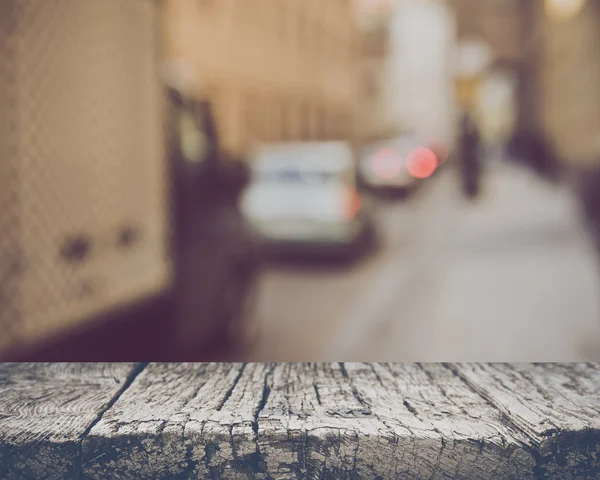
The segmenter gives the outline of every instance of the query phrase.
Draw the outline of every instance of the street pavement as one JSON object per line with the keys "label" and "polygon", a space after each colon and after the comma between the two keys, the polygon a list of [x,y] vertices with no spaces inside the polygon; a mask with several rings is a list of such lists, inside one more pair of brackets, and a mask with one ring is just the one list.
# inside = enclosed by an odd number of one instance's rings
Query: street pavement
{"label": "street pavement", "polygon": [[291,361],[600,361],[600,279],[597,269],[598,261],[583,225],[576,199],[568,187],[545,183],[526,170],[505,163],[490,163],[485,176],[481,198],[471,203],[462,196],[456,171],[449,168],[434,177],[409,201],[377,201],[375,213],[383,238],[381,249],[348,266],[299,262],[270,266],[263,279],[260,311],[264,334],[252,356],[254,360]]}

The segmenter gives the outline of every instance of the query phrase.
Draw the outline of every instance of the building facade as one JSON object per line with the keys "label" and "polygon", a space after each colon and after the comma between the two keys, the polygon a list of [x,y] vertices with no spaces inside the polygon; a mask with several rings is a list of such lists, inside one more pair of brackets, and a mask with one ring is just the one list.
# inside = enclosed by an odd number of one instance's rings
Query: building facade
{"label": "building facade", "polygon": [[519,0],[449,0],[449,4],[453,7],[457,20],[457,36],[461,46],[466,42],[475,42],[488,49],[490,57],[485,68],[476,76],[461,83],[458,93],[461,105],[475,113],[485,141],[490,143],[505,142],[517,128],[521,128],[528,120],[528,115],[532,110],[529,91],[525,89],[526,83],[520,79],[527,77],[527,65],[524,45],[528,34],[524,27],[526,23],[526,11],[534,2],[526,2]]}
{"label": "building facade", "polygon": [[456,106],[454,86],[453,56],[456,36],[455,19],[451,8],[443,2],[427,0],[405,0],[396,4],[392,15],[388,83],[390,91],[390,105],[395,124],[400,132],[412,132],[431,139],[451,149],[454,141]]}
{"label": "building facade", "polygon": [[[545,9],[541,1],[537,6],[533,54],[537,58],[538,72],[534,79],[538,97],[536,104],[540,127],[551,140],[556,151],[564,163],[577,166],[597,162],[600,155],[600,58],[597,53],[600,42],[600,3],[596,0],[587,0],[587,2],[571,1],[572,5],[582,4],[581,9],[566,18],[561,18],[550,10],[553,2],[547,0]],[[566,2],[556,2],[557,6]]]}
{"label": "building facade", "polygon": [[597,54],[597,49],[600,44],[600,3],[596,0],[543,0],[535,1],[513,0],[449,0],[457,14],[460,37],[477,36],[488,42],[496,54],[496,67],[513,72],[517,78],[517,128],[524,131],[536,130],[543,133],[550,141],[561,160],[567,164],[584,165],[595,160],[600,154],[600,58]]}
{"label": "building facade", "polygon": [[491,46],[498,61],[503,64],[520,62],[522,54],[522,33],[521,24],[523,20],[523,7],[526,2],[522,0],[449,0],[448,2],[454,9],[458,22],[458,37],[459,41],[466,38],[480,38],[484,40]]}
{"label": "building facade", "polygon": [[196,74],[199,92],[207,93],[215,104],[220,131],[225,148],[242,154],[256,142],[273,142],[312,139],[353,138],[358,94],[357,36],[353,0],[199,0],[164,0],[165,17],[166,58],[187,61]]}
{"label": "building facade", "polygon": [[392,103],[389,89],[388,80],[390,45],[390,4],[385,2],[364,2],[358,2],[356,13],[359,30],[359,69],[360,73],[359,98],[359,107],[356,124],[358,138],[363,142],[390,137],[396,133],[391,107]]}

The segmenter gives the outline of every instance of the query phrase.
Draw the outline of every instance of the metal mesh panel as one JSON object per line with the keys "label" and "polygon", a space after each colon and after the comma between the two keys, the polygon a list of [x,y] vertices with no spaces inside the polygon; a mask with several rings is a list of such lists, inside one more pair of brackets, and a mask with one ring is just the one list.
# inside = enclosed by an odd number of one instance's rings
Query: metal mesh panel
{"label": "metal mesh panel", "polygon": [[8,113],[0,129],[1,149],[1,182],[8,181],[14,190],[2,203],[0,257],[14,257],[17,250],[22,252],[23,268],[19,275],[12,275],[2,291],[15,291],[12,308],[1,308],[0,329],[12,332],[0,340],[0,346],[22,340],[31,340],[162,288],[168,280],[169,267],[166,255],[165,167],[161,115],[161,93],[156,73],[156,7],[152,0],[111,0],[99,1],[63,0],[2,0],[0,61],[0,92],[0,108]]}
{"label": "metal mesh panel", "polygon": [[16,334],[14,321],[18,314],[18,297],[17,280],[19,263],[18,244],[18,228],[16,211],[13,207],[17,205],[17,174],[16,165],[17,151],[16,118],[10,114],[16,111],[15,71],[16,49],[15,37],[13,32],[16,27],[16,10],[11,2],[4,2],[0,8],[0,327],[4,335],[10,336]]}

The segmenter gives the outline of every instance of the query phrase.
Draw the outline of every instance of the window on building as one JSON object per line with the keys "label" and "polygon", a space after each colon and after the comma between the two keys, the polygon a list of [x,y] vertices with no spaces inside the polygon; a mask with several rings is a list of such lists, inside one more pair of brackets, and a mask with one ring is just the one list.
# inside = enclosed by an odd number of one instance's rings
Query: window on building
{"label": "window on building", "polygon": [[311,37],[309,40],[312,53],[317,56],[320,57],[327,52],[330,46],[327,42],[327,36],[323,34],[323,27],[320,22],[315,22],[312,26],[311,32]]}
{"label": "window on building", "polygon": [[249,121],[253,123],[252,128],[255,133],[254,141],[259,142],[266,141],[269,139],[270,131],[268,105],[265,104],[264,96],[256,94],[253,99],[253,113],[251,117],[249,117]]}
{"label": "window on building", "polygon": [[351,61],[354,56],[354,53],[356,48],[357,36],[357,32],[354,28],[354,25],[351,23],[347,23],[349,24],[345,25],[343,39],[344,37],[344,49],[346,53],[346,58]]}
{"label": "window on building", "polygon": [[334,112],[331,117],[333,125],[332,126],[332,135],[336,140],[340,140],[345,138],[345,120],[343,112],[342,113],[339,109]]}
{"label": "window on building", "polygon": [[302,107],[300,120],[301,128],[301,135],[303,140],[308,140],[312,138],[312,125],[311,112],[309,104],[305,103]]}
{"label": "window on building", "polygon": [[217,0],[197,0],[200,6],[204,8],[211,8],[215,6]]}
{"label": "window on building", "polygon": [[290,18],[289,13],[289,5],[285,4],[287,2],[275,1],[270,8],[274,8],[276,27],[278,30],[278,37],[281,39],[286,38],[288,34],[289,22]]}
{"label": "window on building", "polygon": [[262,96],[260,100],[260,114],[261,136],[260,141],[271,141],[274,137],[273,116],[272,105],[268,102],[269,99],[264,96]]}
{"label": "window on building", "polygon": [[299,130],[299,121],[300,109],[298,105],[294,103],[290,108],[288,118],[290,135],[290,139],[293,141],[298,139],[301,136]]}
{"label": "window on building", "polygon": [[332,126],[333,126],[331,118],[331,113],[329,108],[325,108],[323,112],[324,117],[323,120],[323,124],[324,128],[325,136],[328,139],[334,139],[333,131]]}
{"label": "window on building", "polygon": [[341,138],[340,131],[340,117],[338,113],[336,112],[332,112],[330,116],[330,133],[332,137],[338,140]]}
{"label": "window on building", "polygon": [[276,115],[277,137],[277,141],[287,141],[288,131],[286,124],[286,109],[281,99],[278,99],[277,106]]}
{"label": "window on building", "polygon": [[276,118],[274,106],[270,101],[269,97],[261,96],[260,109],[261,140],[267,141],[271,141],[276,138],[277,133],[276,130]]}
{"label": "window on building", "polygon": [[343,124],[344,120],[343,115],[340,114],[338,110],[332,114],[331,118],[332,124],[332,134],[337,140],[344,139],[344,133]]}
{"label": "window on building", "polygon": [[330,126],[328,120],[328,112],[326,107],[322,106],[318,111],[318,135],[321,140],[326,140],[331,138],[331,133],[329,129]]}
{"label": "window on building", "polygon": [[310,111],[311,113],[311,139],[318,140],[320,135],[320,127],[319,108],[313,104]]}
{"label": "window on building", "polygon": [[305,49],[306,47],[308,35],[307,27],[308,25],[306,13],[303,8],[299,8],[296,15],[297,27],[296,31],[297,37],[297,42],[300,49]]}
{"label": "window on building", "polygon": [[293,126],[293,140],[301,140],[303,137],[303,107],[302,103],[297,103],[294,105]]}
{"label": "window on building", "polygon": [[254,92],[250,92],[246,98],[245,115],[243,127],[243,134],[246,141],[250,144],[265,140],[268,136],[268,128],[266,116],[260,96]]}
{"label": "window on building", "polygon": [[280,131],[279,139],[284,142],[289,141],[291,138],[290,132],[288,115],[289,111],[285,101],[280,101],[279,108],[279,133]]}
{"label": "window on building", "polygon": [[378,86],[378,80],[375,72],[369,70],[365,76],[364,91],[369,98],[373,98],[377,96],[379,84]]}
{"label": "window on building", "polygon": [[244,128],[249,134],[254,135],[257,133],[257,126],[255,121],[256,117],[256,98],[253,93],[249,93],[246,97],[243,104],[244,110]]}
{"label": "window on building", "polygon": [[352,139],[354,132],[354,116],[352,110],[345,110],[340,114],[341,120],[340,133],[342,138],[347,139]]}

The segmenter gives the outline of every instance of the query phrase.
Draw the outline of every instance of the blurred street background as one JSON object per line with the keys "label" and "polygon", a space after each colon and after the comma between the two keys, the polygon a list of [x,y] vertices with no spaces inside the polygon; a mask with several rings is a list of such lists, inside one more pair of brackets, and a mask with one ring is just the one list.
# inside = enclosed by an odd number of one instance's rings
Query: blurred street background
{"label": "blurred street background", "polygon": [[408,360],[415,358],[431,361],[482,358],[498,361],[511,357],[518,361],[548,358],[573,361],[597,358],[600,338],[597,257],[579,215],[577,199],[567,187],[546,184],[529,171],[502,165],[491,168],[485,183],[485,192],[476,204],[470,204],[460,194],[453,171],[447,172],[409,201],[398,204],[383,203],[377,210],[377,220],[382,225],[384,241],[381,249],[366,260],[351,266],[296,263],[271,266],[263,282],[261,316],[266,325],[265,334],[255,353],[256,360],[277,359],[285,362],[316,358],[327,360],[339,359]]}
{"label": "blurred street background", "polygon": [[[254,318],[260,334],[239,359],[263,361],[351,360],[370,361],[590,361],[600,359],[600,60],[600,0],[195,0],[111,0],[83,5],[82,0],[0,0],[0,113],[0,164],[0,325],[7,333],[0,347],[8,351],[83,329],[99,315],[166,292],[188,292],[176,302],[196,324],[173,334],[183,341],[201,337],[206,341],[194,360],[213,347],[212,330],[231,337],[243,330],[243,293],[256,286]],[[166,202],[169,175],[184,179],[170,184],[171,192],[192,183],[190,174],[165,168],[217,138],[221,165],[235,158],[249,173],[249,193],[237,200],[243,216],[261,200],[264,211],[287,204],[289,172],[275,172],[281,194],[257,181],[258,145],[342,142],[368,167],[376,156],[362,153],[369,145],[381,153],[392,139],[410,137],[438,159],[430,172],[414,167],[392,194],[382,186],[387,174],[374,168],[378,181],[365,189],[359,174],[342,177],[357,209],[378,238],[369,249],[349,257],[295,254],[261,258],[257,276],[249,275],[251,262],[216,259],[243,235],[227,209],[189,193],[177,227]],[[210,104],[218,135],[198,121],[204,143],[187,143],[184,122],[178,154],[172,154],[157,140],[163,118],[152,80],[155,57],[178,66],[179,109],[187,97]],[[154,308],[164,326],[134,326],[136,342],[122,334],[92,335],[96,352],[116,352],[118,337],[127,338],[114,358],[129,358],[156,327],[158,340],[175,323],[172,311]],[[104,231],[117,235],[123,257],[101,252],[112,242]],[[69,267],[58,266],[56,248],[70,234],[66,257]],[[306,216],[324,206],[317,201],[301,215]],[[224,318],[233,325],[226,333],[217,324]],[[200,234],[218,228],[222,237]],[[231,296],[234,307],[218,304]],[[231,246],[236,256],[245,247]],[[153,351],[138,354],[153,360]]]}

